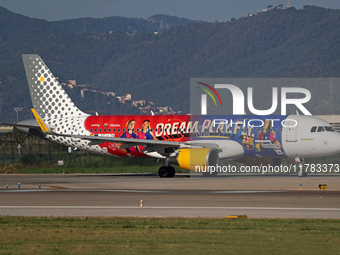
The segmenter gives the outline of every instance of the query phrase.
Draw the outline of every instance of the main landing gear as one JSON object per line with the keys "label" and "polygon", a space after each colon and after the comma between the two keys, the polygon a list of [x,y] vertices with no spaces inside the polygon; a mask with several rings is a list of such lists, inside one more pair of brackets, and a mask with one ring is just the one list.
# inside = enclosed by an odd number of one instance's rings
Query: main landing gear
{"label": "main landing gear", "polygon": [[161,178],[165,178],[174,177],[175,175],[175,170],[172,166],[168,165],[166,166],[164,166],[160,167],[158,173]]}
{"label": "main landing gear", "polygon": [[297,165],[297,176],[299,177],[303,177],[307,176],[307,172],[305,168],[303,162],[304,164],[304,159],[302,158],[295,158],[295,161]]}

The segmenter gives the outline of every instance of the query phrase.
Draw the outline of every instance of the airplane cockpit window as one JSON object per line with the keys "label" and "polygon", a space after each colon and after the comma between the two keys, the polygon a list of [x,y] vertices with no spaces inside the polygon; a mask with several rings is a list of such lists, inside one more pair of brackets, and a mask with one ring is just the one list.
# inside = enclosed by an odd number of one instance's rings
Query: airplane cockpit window
{"label": "airplane cockpit window", "polygon": [[323,126],[319,126],[317,130],[317,132],[320,132],[325,131]]}
{"label": "airplane cockpit window", "polygon": [[325,132],[323,131],[332,132],[336,132],[332,126],[314,126],[311,128],[311,132]]}
{"label": "airplane cockpit window", "polygon": [[324,127],[326,131],[333,132],[335,132],[334,128],[331,126],[326,126]]}

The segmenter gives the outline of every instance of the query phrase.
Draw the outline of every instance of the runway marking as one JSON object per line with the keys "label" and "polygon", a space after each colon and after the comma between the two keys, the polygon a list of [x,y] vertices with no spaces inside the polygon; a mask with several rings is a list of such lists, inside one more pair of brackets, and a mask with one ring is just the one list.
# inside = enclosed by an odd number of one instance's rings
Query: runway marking
{"label": "runway marking", "polygon": [[22,190],[0,190],[0,193],[15,193],[36,192],[107,192],[128,193],[161,193],[167,194],[165,193],[178,194],[241,194],[262,193],[270,193],[285,192],[281,190],[274,191],[273,190],[263,191],[255,191],[252,190],[248,191],[241,191],[243,190],[237,191],[194,191],[196,190],[188,191],[180,191],[172,190],[174,191],[168,190],[169,191],[155,190],[69,190],[71,189],[63,190],[57,190],[59,191],[53,190],[47,190],[41,189],[36,190],[34,189],[26,190],[20,189]]}
{"label": "runway marking", "polygon": [[[175,209],[177,210],[180,209],[186,210],[199,209],[199,210],[206,209],[210,210],[214,209],[218,210],[222,209],[229,210],[293,210],[316,211],[340,211],[340,208],[296,208],[274,207],[178,207],[174,206],[174,207],[151,206],[150,206],[143,206],[143,210],[146,209],[164,209],[168,210]],[[0,206],[0,209],[137,209],[141,210],[139,206]]]}
{"label": "runway marking", "polygon": [[0,193],[22,193],[37,192],[48,192],[53,190],[47,190],[39,189],[41,190],[37,189],[39,190],[1,190]]}
{"label": "runway marking", "polygon": [[199,194],[238,194],[257,193],[263,193],[282,192],[280,191],[237,191],[157,191],[135,190],[102,190],[105,191],[112,192],[131,193],[181,193],[179,194],[183,193],[188,194],[188,193]]}

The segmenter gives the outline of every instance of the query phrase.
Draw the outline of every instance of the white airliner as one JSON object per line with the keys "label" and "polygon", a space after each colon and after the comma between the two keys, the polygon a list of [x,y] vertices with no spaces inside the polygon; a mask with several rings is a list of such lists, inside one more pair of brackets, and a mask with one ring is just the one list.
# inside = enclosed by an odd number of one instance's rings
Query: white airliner
{"label": "white airliner", "polygon": [[[159,177],[171,177],[175,176],[175,169],[169,164],[177,164],[182,168],[189,170],[205,169],[209,166],[217,166],[220,159],[235,160],[239,162],[260,161],[264,159],[270,159],[273,165],[280,165],[283,158],[295,158],[299,166],[297,174],[304,177],[307,173],[303,169],[304,158],[312,158],[328,156],[340,153],[340,134],[333,129],[330,124],[320,119],[309,116],[295,115],[284,116],[280,115],[260,116],[242,115],[120,115],[90,116],[77,108],[66,93],[40,57],[36,55],[22,55],[33,106],[32,112],[37,120],[23,121],[14,126],[31,134],[42,135],[52,141],[71,147],[89,151],[94,153],[124,157],[151,157],[164,159],[166,164],[159,169]],[[201,171],[205,175],[211,176],[217,173]]]}

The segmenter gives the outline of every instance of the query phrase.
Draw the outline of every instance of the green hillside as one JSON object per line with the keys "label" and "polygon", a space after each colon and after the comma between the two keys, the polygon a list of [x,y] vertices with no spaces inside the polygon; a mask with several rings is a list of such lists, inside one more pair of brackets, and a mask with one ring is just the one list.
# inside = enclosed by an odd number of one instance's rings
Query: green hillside
{"label": "green hillside", "polygon": [[64,33],[75,34],[99,34],[111,32],[112,33],[128,33],[130,34],[142,32],[154,32],[159,31],[161,32],[172,27],[183,26],[193,23],[198,23],[198,21],[193,21],[188,19],[175,17],[176,16],[162,15],[154,15],[146,20],[141,18],[128,18],[113,16],[115,17],[99,18],[82,18],[66,20],[56,21],[50,23],[55,25],[61,29]]}
{"label": "green hillside", "polygon": [[[0,76],[2,98],[0,116],[3,121],[13,121],[16,116],[12,108],[17,106],[25,107],[21,117],[30,117],[29,109],[31,105],[21,58],[22,53],[34,53],[40,55],[55,75],[62,80],[77,80],[77,84],[88,84],[100,90],[117,92],[120,96],[130,92],[134,100],[143,99],[154,102],[160,106],[168,105],[177,110],[188,112],[189,81],[191,77],[340,77],[339,57],[340,53],[340,10],[333,10],[309,6],[301,10],[291,8],[286,10],[276,9],[250,17],[246,17],[222,23],[193,23],[176,26],[157,34],[140,28],[134,35],[130,31],[109,33],[108,27],[103,30],[86,31],[70,26],[68,31],[66,23],[71,21],[51,22],[27,18],[0,8],[1,47]],[[83,111],[95,110],[106,114],[133,113],[135,109],[113,102],[108,105],[108,99],[102,96],[82,99],[75,91],[71,91],[71,96]],[[126,19],[126,28],[137,19]],[[90,29],[90,22],[86,23],[87,29]],[[78,22],[84,26],[84,19]],[[106,18],[111,22],[116,19]],[[80,34],[73,31],[84,31]]]}

